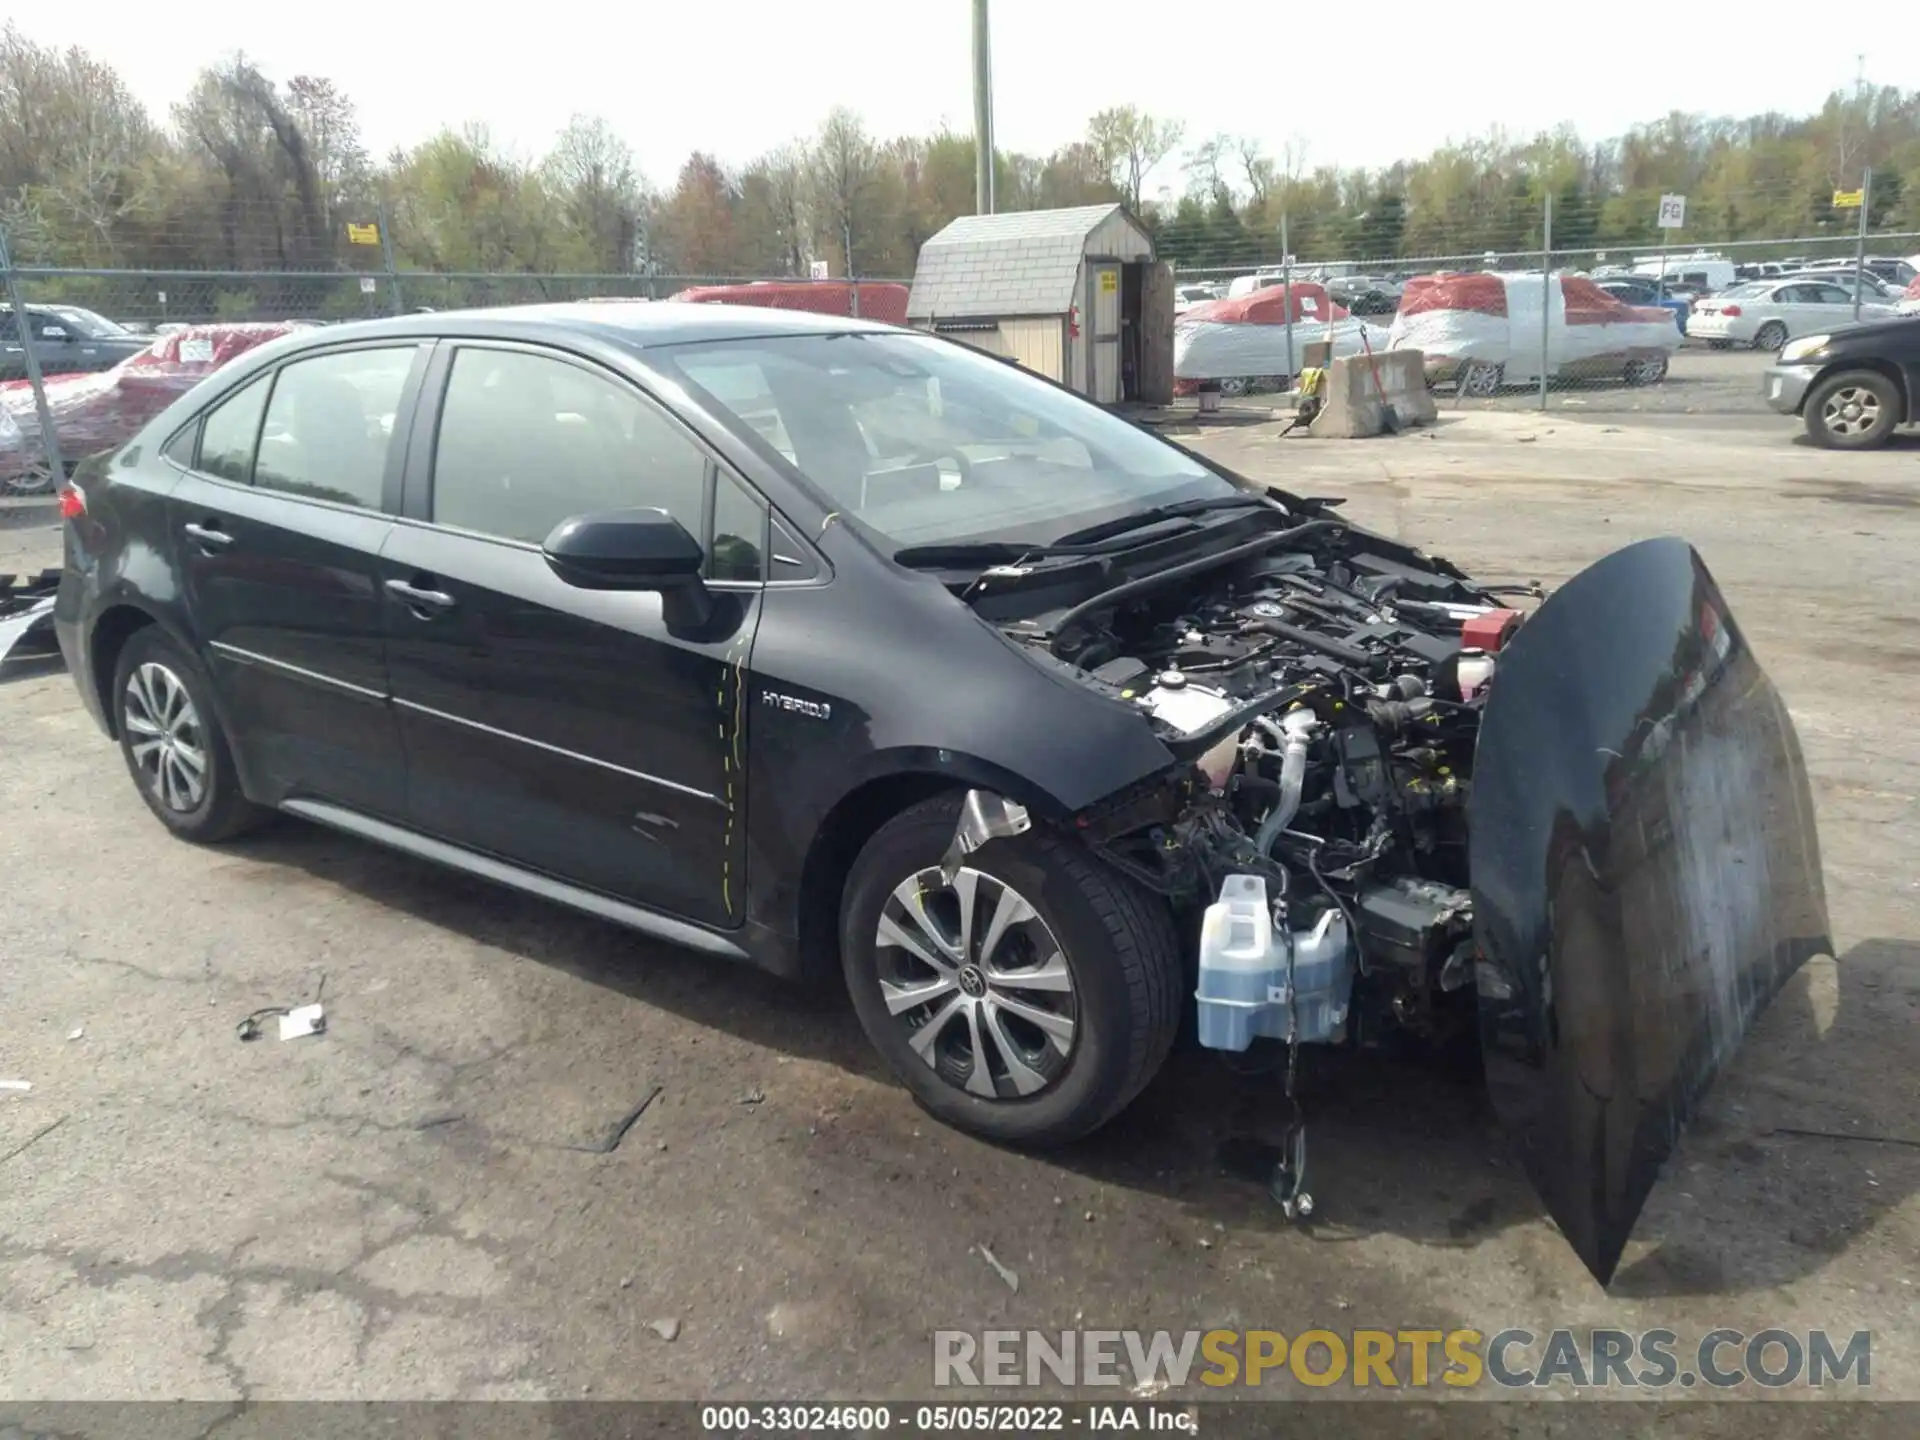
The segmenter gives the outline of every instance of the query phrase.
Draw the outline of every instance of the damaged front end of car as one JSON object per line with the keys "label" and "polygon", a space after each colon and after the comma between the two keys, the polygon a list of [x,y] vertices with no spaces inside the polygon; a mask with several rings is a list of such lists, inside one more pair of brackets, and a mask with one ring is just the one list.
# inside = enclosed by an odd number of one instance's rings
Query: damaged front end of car
{"label": "damaged front end of car", "polygon": [[[1555,1220],[1598,1280],[1608,1281],[1659,1167],[1706,1089],[1779,985],[1810,955],[1831,950],[1807,777],[1791,723],[1698,556],[1682,540],[1645,541],[1602,559],[1528,613],[1452,565],[1327,518],[1331,512],[1295,500],[1294,524],[1248,556],[1165,583],[1129,582],[1068,610],[1001,621],[1003,632],[1145,716],[1178,761],[1165,772],[1073,818],[1085,841],[1106,860],[1198,921],[1194,990],[1202,1045],[1241,1052],[1261,1038],[1286,1044],[1289,1100],[1298,1045],[1366,1043],[1397,1030],[1440,1042],[1478,1032],[1493,1102]],[[1290,1215],[1310,1212],[1298,1106],[1273,1191]]]}

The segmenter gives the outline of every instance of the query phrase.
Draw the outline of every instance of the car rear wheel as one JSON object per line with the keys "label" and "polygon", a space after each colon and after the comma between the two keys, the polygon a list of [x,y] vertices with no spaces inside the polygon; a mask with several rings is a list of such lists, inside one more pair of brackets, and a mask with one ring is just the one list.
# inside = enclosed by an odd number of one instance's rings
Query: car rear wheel
{"label": "car rear wheel", "polygon": [[1503,382],[1503,366],[1494,362],[1470,361],[1461,369],[1458,381],[1458,390],[1462,394],[1478,398],[1491,398],[1497,394]]}
{"label": "car rear wheel", "polygon": [[1786,327],[1780,322],[1770,321],[1760,327],[1755,336],[1754,346],[1756,350],[1777,352],[1785,345],[1788,336]]}
{"label": "car rear wheel", "polygon": [[269,813],[248,801],[242,792],[230,749],[210,701],[210,686],[202,668],[154,626],[137,631],[122,648],[115,670],[112,695],[122,754],[143,801],[172,833],[190,841],[209,843],[230,838],[262,820]]}
{"label": "car rear wheel", "polygon": [[990,1140],[1036,1146],[1064,1143],[1098,1128],[1133,1099],[1158,1070],[1173,1042],[1182,1001],[1182,969],[1170,913],[1162,902],[1102,865],[1075,840],[1039,827],[980,846],[948,882],[940,870],[959,816],[958,797],[949,796],[908,809],[877,831],[856,860],[844,894],[840,935],[845,977],[863,1028],[901,1082],[939,1119]]}
{"label": "car rear wheel", "polygon": [[1901,418],[1902,400],[1897,386],[1885,376],[1873,371],[1850,371],[1834,375],[1819,383],[1808,397],[1803,408],[1804,423],[1810,438],[1823,447],[1840,449],[1870,449],[1886,443]]}
{"label": "car rear wheel", "polygon": [[1631,386],[1644,386],[1658,383],[1664,379],[1668,372],[1668,362],[1663,358],[1644,358],[1628,361],[1624,371],[1625,382]]}

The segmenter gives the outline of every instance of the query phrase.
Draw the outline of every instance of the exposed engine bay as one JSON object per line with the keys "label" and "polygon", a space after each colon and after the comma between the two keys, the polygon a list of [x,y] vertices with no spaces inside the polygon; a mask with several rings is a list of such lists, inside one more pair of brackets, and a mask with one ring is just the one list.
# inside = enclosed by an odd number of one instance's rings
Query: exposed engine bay
{"label": "exposed engine bay", "polygon": [[[1336,520],[1322,503],[1283,499],[1281,529],[1190,561],[1137,570],[1066,606],[1003,604],[995,623],[1037,661],[1142,712],[1175,763],[1069,819],[1096,855],[1167,899],[1189,937],[1200,1042],[1228,1053],[1281,1042],[1291,1117],[1270,1188],[1290,1217],[1312,1212],[1295,1070],[1303,1044],[1369,1042],[1399,1032],[1439,1041],[1476,1034],[1492,1102],[1561,1230],[1604,1284],[1681,1126],[1762,1007],[1809,954],[1832,953],[1806,769],[1790,719],[1698,555],[1679,539],[1644,540],[1604,557],[1543,598],[1538,587],[1477,583],[1449,563]],[[1519,592],[1541,599],[1524,613],[1502,600]]]}
{"label": "exposed engine bay", "polygon": [[1454,1005],[1443,998],[1470,989],[1473,973],[1465,817],[1483,696],[1523,615],[1445,565],[1384,554],[1335,530],[1179,586],[1145,592],[1077,617],[1036,617],[1007,631],[1074,667],[1084,681],[1144,710],[1190,770],[1164,786],[1120,798],[1101,814],[1080,817],[1087,840],[1112,863],[1181,905],[1204,905],[1197,982],[1201,1041],[1212,1048],[1244,1052],[1256,1038],[1326,1043],[1404,1027],[1438,1039],[1474,1022],[1470,994]]}

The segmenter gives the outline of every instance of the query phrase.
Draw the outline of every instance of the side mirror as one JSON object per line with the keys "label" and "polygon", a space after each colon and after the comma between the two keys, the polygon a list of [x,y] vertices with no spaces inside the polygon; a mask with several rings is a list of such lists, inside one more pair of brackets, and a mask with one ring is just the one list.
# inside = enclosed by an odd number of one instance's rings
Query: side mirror
{"label": "side mirror", "polygon": [[570,517],[557,525],[544,542],[543,555],[550,569],[566,583],[584,589],[650,591],[666,591],[701,586],[699,574],[705,559],[701,546],[673,516],[658,508],[636,508]]}

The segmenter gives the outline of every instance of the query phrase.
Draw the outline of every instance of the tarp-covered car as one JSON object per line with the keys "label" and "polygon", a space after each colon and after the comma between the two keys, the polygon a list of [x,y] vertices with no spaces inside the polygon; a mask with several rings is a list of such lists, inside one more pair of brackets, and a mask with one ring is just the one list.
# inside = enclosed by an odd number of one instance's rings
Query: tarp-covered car
{"label": "tarp-covered car", "polygon": [[1409,281],[1391,329],[1391,346],[1422,351],[1430,382],[1454,382],[1464,394],[1488,397],[1505,385],[1533,384],[1544,373],[1555,380],[1620,378],[1633,385],[1655,384],[1666,376],[1670,356],[1680,348],[1682,337],[1669,310],[1623,304],[1587,278],[1554,275],[1544,284],[1541,274],[1479,272],[1423,275]]}
{"label": "tarp-covered car", "polygon": [[[301,322],[191,324],[160,336],[110,369],[96,373],[58,374],[45,376],[46,400],[65,463],[70,463],[126,443],[142,426],[211,373],[260,344],[309,327]],[[30,383],[22,380],[0,384],[0,409],[22,437],[19,446],[8,446],[0,429],[0,484],[23,493],[31,488],[51,488],[54,480],[45,469],[39,413]]]}
{"label": "tarp-covered car", "polygon": [[[1176,316],[1174,346],[1176,394],[1192,394],[1203,381],[1219,382],[1223,393],[1236,394],[1279,387],[1304,365],[1307,345],[1331,341],[1331,359],[1362,354],[1369,343],[1376,351],[1387,347],[1389,331],[1354,317],[1317,282],[1294,281],[1292,285],[1269,285],[1241,296],[1196,304]],[[1292,320],[1290,353],[1288,319]]]}

